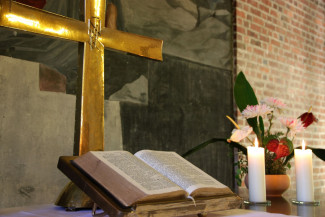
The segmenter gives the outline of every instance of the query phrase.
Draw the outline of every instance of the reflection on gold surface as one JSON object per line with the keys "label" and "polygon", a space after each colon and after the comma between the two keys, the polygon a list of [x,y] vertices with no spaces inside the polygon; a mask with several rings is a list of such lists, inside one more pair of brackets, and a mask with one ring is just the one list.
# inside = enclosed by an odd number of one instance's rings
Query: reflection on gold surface
{"label": "reflection on gold surface", "polygon": [[46,28],[43,30],[50,33],[54,33],[60,35],[64,34],[68,32],[68,30],[64,28],[62,28],[58,30],[54,30],[53,28]]}
{"label": "reflection on gold surface", "polygon": [[146,57],[153,59],[162,60],[162,49],[163,41],[158,39],[151,38],[144,36],[123,32],[118,30],[114,30],[109,28],[104,28],[101,33],[101,37],[99,39],[105,47],[108,47],[114,49],[131,53],[141,56]]}
{"label": "reflection on gold surface", "polygon": [[82,91],[81,114],[82,119],[81,124],[80,137],[79,152],[79,156],[89,151],[99,151],[104,149],[104,48],[98,49],[92,49],[89,43],[85,43],[84,48],[84,57]]}
{"label": "reflection on gold surface", "polygon": [[101,0],[86,1],[89,7],[85,12],[89,15],[85,22],[80,21],[52,13],[8,0],[0,0],[0,26],[2,26],[49,36],[62,38],[79,42],[89,42],[88,25],[88,20],[96,16],[100,21],[101,29],[99,41],[106,47],[131,53],[153,59],[162,60],[162,40],[151,38],[108,28],[104,28],[105,16],[105,1]]}
{"label": "reflection on gold surface", "polygon": [[94,7],[94,14],[96,17],[100,17],[100,12],[102,8],[102,0],[95,0]]}
{"label": "reflection on gold surface", "polygon": [[0,26],[2,26],[44,35],[66,39],[81,42],[85,42],[89,40],[87,24],[83,22],[52,13],[32,7],[27,6],[19,3],[7,0],[0,0]]}
{"label": "reflection on gold surface", "polygon": [[81,112],[82,118],[80,132],[79,155],[81,155],[89,151],[96,151],[104,149],[104,48],[98,41],[98,36],[104,24],[100,21],[104,18],[104,6],[105,0],[94,0],[92,1],[85,1],[85,21],[89,22],[89,27],[88,31],[89,37],[89,42],[84,44],[83,70],[82,81],[82,89]]}
{"label": "reflection on gold surface", "polygon": [[4,16],[6,16],[9,22],[14,22],[12,23],[18,22],[22,24],[38,28],[40,28],[40,24],[39,21],[35,20],[28,19],[23,17],[12,14],[7,14]]}
{"label": "reflection on gold surface", "polygon": [[10,22],[14,24],[12,25],[16,25],[13,23],[16,23],[17,22],[21,24],[15,24],[18,25],[23,24],[21,25],[26,25],[31,27],[39,29],[43,29],[46,32],[51,33],[49,34],[54,33],[54,35],[65,35],[70,31],[65,28],[60,28],[56,30],[43,25],[44,26],[41,26],[39,21],[26,18],[12,14],[6,14],[5,16],[8,20]]}

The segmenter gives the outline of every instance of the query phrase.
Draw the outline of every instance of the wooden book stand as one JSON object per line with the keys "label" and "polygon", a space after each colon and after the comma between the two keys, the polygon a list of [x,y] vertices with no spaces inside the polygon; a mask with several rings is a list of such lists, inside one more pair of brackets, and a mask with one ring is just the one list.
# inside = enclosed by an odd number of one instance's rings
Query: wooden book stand
{"label": "wooden book stand", "polygon": [[93,216],[98,216],[103,214],[96,214],[97,207],[100,207],[105,213],[107,215],[111,217],[140,217],[144,216],[157,217],[177,216],[192,215],[205,216],[209,213],[215,211],[233,209],[241,207],[243,203],[242,199],[235,194],[217,197],[201,198],[195,199],[195,204],[191,199],[187,199],[172,201],[157,202],[137,204],[131,207],[124,207],[110,194],[99,186],[88,177],[82,173],[75,167],[71,164],[71,160],[75,159],[75,156],[71,157],[64,156],[59,158],[58,167],[62,172],[94,201]]}

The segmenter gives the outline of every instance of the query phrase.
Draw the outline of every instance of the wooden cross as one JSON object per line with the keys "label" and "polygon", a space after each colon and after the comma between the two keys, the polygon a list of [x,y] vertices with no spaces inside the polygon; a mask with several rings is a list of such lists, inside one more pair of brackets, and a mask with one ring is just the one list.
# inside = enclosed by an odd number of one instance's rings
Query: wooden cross
{"label": "wooden cross", "polygon": [[104,27],[106,2],[105,0],[85,0],[85,22],[73,19],[31,7],[9,0],[0,0],[0,26],[27,31],[48,36],[80,42],[84,42],[81,105],[80,138],[78,155],[80,155],[92,150],[103,150],[104,146],[104,47],[106,47],[121,51],[132,53],[137,55],[159,60],[162,60],[162,41],[160,40],[119,31],[114,29]]}

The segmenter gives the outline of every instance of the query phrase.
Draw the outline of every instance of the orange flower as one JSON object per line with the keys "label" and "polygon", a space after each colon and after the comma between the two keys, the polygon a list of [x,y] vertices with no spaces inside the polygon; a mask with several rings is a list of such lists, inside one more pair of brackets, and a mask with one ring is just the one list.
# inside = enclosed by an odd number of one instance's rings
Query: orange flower
{"label": "orange flower", "polygon": [[286,140],[280,140],[280,141],[276,139],[273,139],[269,141],[266,147],[270,152],[274,152],[276,155],[274,159],[275,160],[279,159],[280,158],[288,156],[290,153],[289,148],[288,148]]}

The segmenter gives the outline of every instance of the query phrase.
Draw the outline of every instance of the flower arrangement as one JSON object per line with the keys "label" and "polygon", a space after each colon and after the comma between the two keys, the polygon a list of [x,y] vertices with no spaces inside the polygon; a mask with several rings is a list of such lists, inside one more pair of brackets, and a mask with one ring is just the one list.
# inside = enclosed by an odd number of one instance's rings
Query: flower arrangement
{"label": "flower arrangement", "polygon": [[[237,164],[238,168],[236,176],[237,184],[240,185],[242,178],[248,171],[246,154],[247,156],[247,148],[243,145],[239,143],[245,139],[245,138],[254,145],[252,140],[249,137],[250,134],[255,133],[259,146],[265,148],[265,170],[266,174],[285,174],[287,169],[291,167],[289,160],[293,157],[293,142],[297,133],[301,132],[313,123],[318,121],[311,111],[311,109],[307,112],[304,113],[297,118],[287,117],[282,116],[278,117],[276,115],[281,115],[286,106],[281,100],[271,97],[258,102],[258,101],[252,88],[242,72],[240,72],[237,77],[234,87],[234,95],[236,103],[243,117],[247,120],[248,126],[240,128],[234,120],[228,116],[226,117],[237,127],[232,132],[232,134],[229,139],[219,138],[214,138],[196,146],[183,154],[183,158],[205,147],[209,144],[221,141],[226,142],[230,147],[239,149],[240,153]],[[325,160],[325,149],[317,149],[309,147],[313,152],[317,156],[323,160]],[[275,131],[272,129],[276,121],[279,121],[284,126],[284,130]],[[267,129],[265,129],[264,122],[266,120]]]}
{"label": "flower arrangement", "polygon": [[[291,158],[290,154],[293,152],[293,142],[296,134],[302,131],[315,122],[319,122],[313,114],[310,107],[309,111],[304,113],[297,118],[283,117],[276,118],[276,113],[281,114],[286,105],[278,99],[271,97],[262,101],[257,105],[248,105],[242,112],[243,117],[248,119],[257,117],[257,126],[258,132],[255,134],[259,141],[260,146],[265,148],[265,168],[266,174],[286,174],[286,170],[291,168],[289,161]],[[246,138],[254,145],[252,140],[247,137],[253,132],[253,128],[251,126],[247,126],[241,129],[239,127],[228,115],[227,118],[238,128],[233,130],[232,134],[228,142],[234,142],[238,143]],[[247,167],[247,159],[240,153],[237,165],[239,168],[236,175],[236,179],[239,185],[244,175],[248,172]],[[285,131],[272,131],[272,127],[277,119],[285,127]],[[260,125],[263,124],[266,118],[268,122],[268,126],[267,130],[261,129]],[[260,116],[262,119],[258,120]]]}

